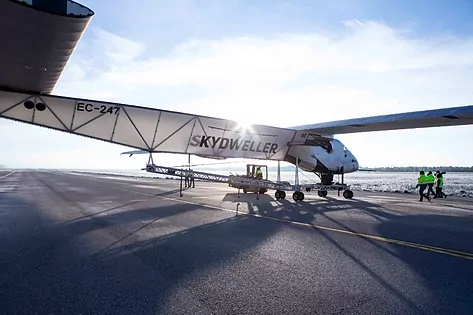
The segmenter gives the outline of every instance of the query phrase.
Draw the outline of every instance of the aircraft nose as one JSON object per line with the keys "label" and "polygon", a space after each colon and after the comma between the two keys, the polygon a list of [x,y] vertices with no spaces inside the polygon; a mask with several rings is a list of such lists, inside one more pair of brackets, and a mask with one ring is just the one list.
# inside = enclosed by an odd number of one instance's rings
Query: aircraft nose
{"label": "aircraft nose", "polygon": [[352,157],[352,161],[351,166],[353,170],[353,171],[357,171],[359,169],[359,165],[358,162],[355,157]]}

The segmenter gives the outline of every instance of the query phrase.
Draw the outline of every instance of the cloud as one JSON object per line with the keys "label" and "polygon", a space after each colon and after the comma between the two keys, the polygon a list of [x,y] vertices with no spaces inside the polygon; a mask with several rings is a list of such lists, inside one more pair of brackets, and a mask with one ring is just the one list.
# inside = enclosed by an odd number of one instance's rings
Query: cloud
{"label": "cloud", "polygon": [[[412,30],[397,30],[385,24],[372,21],[347,21],[342,32],[332,32],[325,30],[318,33],[294,34],[287,33],[264,37],[250,36],[228,37],[212,40],[191,39],[169,49],[167,53],[159,56],[147,51],[145,45],[99,29],[94,30],[94,45],[98,45],[93,57],[77,54],[73,56],[62,80],[58,85],[55,94],[100,99],[273,125],[282,127],[372,115],[464,105],[470,103],[473,96],[471,85],[473,58],[473,42],[471,38],[440,37],[418,38]],[[418,140],[399,139],[398,133],[380,133],[340,137],[351,142],[347,145],[360,156],[363,165],[379,163],[383,165],[394,164],[401,145],[414,156],[430,149],[418,148]],[[373,146],[370,142],[378,139],[376,146],[383,159],[373,158]],[[425,139],[426,145],[436,145],[434,140]],[[432,131],[433,139],[439,135],[441,131]],[[468,159],[457,158],[455,164]],[[97,67],[97,60],[106,60]]]}
{"label": "cloud", "polygon": [[96,37],[94,41],[96,44],[104,49],[103,54],[109,58],[112,63],[122,64],[130,62],[139,57],[145,50],[145,45],[116,35],[106,31],[102,29],[96,28],[94,31]]}
{"label": "cloud", "polygon": [[[451,101],[465,103],[470,96],[467,78],[471,72],[473,41],[454,38],[417,39],[407,30],[395,30],[384,24],[373,22],[350,21],[343,24],[347,27],[343,33],[329,34],[281,34],[269,38],[249,37],[234,37],[215,40],[190,40],[171,49],[167,55],[141,60],[137,58],[146,50],[143,45],[100,30],[96,31],[103,46],[105,56],[111,56],[111,64],[103,73],[88,84],[88,93],[109,93],[117,100],[134,100],[137,96],[144,105],[162,108],[175,107],[208,114],[224,115],[229,105],[244,113],[238,116],[244,117],[250,109],[257,116],[267,117],[266,123],[273,122],[278,125],[289,125],[352,117],[357,115],[389,113],[401,110],[436,108],[454,105]],[[289,107],[305,113],[305,117],[281,118],[280,109]],[[182,96],[190,89],[200,92],[200,97],[186,98]],[[164,96],[163,101],[155,102],[153,94],[158,98]],[[457,97],[452,100],[450,96],[452,89]],[[175,89],[172,95],[165,89]],[[84,84],[77,81],[74,86]]]}

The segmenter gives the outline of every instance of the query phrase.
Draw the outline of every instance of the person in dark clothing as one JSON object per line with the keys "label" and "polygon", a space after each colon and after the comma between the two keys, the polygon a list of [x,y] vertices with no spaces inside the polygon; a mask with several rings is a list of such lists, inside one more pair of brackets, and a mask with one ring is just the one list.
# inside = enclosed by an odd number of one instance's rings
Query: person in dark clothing
{"label": "person in dark clothing", "polygon": [[190,168],[189,181],[189,188],[191,188],[191,184],[192,184],[192,188],[195,188],[194,173],[195,172],[191,169]]}
{"label": "person in dark clothing", "polygon": [[185,188],[190,188],[190,186],[189,171],[187,170],[184,171],[185,179]]}
{"label": "person in dark clothing", "polygon": [[443,191],[443,175],[438,170],[435,175],[436,179],[435,182],[436,194],[434,198],[446,198],[447,196]]}
{"label": "person in dark clothing", "polygon": [[420,197],[419,201],[422,202],[424,197],[430,202],[431,202],[431,198],[427,195],[424,192],[427,187],[427,183],[428,181],[427,177],[424,172],[425,171],[420,171],[418,179],[418,184],[417,182],[416,188],[420,187],[419,188],[419,197]]}

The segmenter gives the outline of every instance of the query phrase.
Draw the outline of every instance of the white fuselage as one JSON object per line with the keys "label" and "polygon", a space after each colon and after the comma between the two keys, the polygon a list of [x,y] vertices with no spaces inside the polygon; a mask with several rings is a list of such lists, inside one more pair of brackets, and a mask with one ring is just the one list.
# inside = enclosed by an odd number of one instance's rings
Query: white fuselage
{"label": "white fuselage", "polygon": [[356,172],[359,167],[358,161],[352,153],[338,140],[335,139],[330,141],[331,149],[329,150],[326,148],[319,146],[311,146],[307,145],[301,146],[292,146],[288,153],[285,160],[290,163],[295,164],[296,157],[298,157],[299,168],[305,171],[311,172],[328,173],[333,173],[335,174]]}

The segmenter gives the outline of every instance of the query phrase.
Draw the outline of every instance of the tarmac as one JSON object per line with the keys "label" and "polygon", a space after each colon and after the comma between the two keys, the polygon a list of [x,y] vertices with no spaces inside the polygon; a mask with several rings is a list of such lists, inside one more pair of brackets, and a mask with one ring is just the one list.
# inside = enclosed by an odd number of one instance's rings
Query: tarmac
{"label": "tarmac", "polygon": [[138,179],[48,171],[17,171],[10,174],[0,174],[0,309],[3,314],[448,314],[471,314],[473,307],[473,202],[471,198],[452,197],[420,203],[415,195],[359,192],[350,201],[330,191],[327,198],[318,197],[316,191],[305,195],[305,201],[294,203],[289,192],[285,200],[275,201],[273,191],[263,195],[237,193],[236,189],[224,184],[197,182],[195,188],[185,189],[179,197],[179,180]]}

